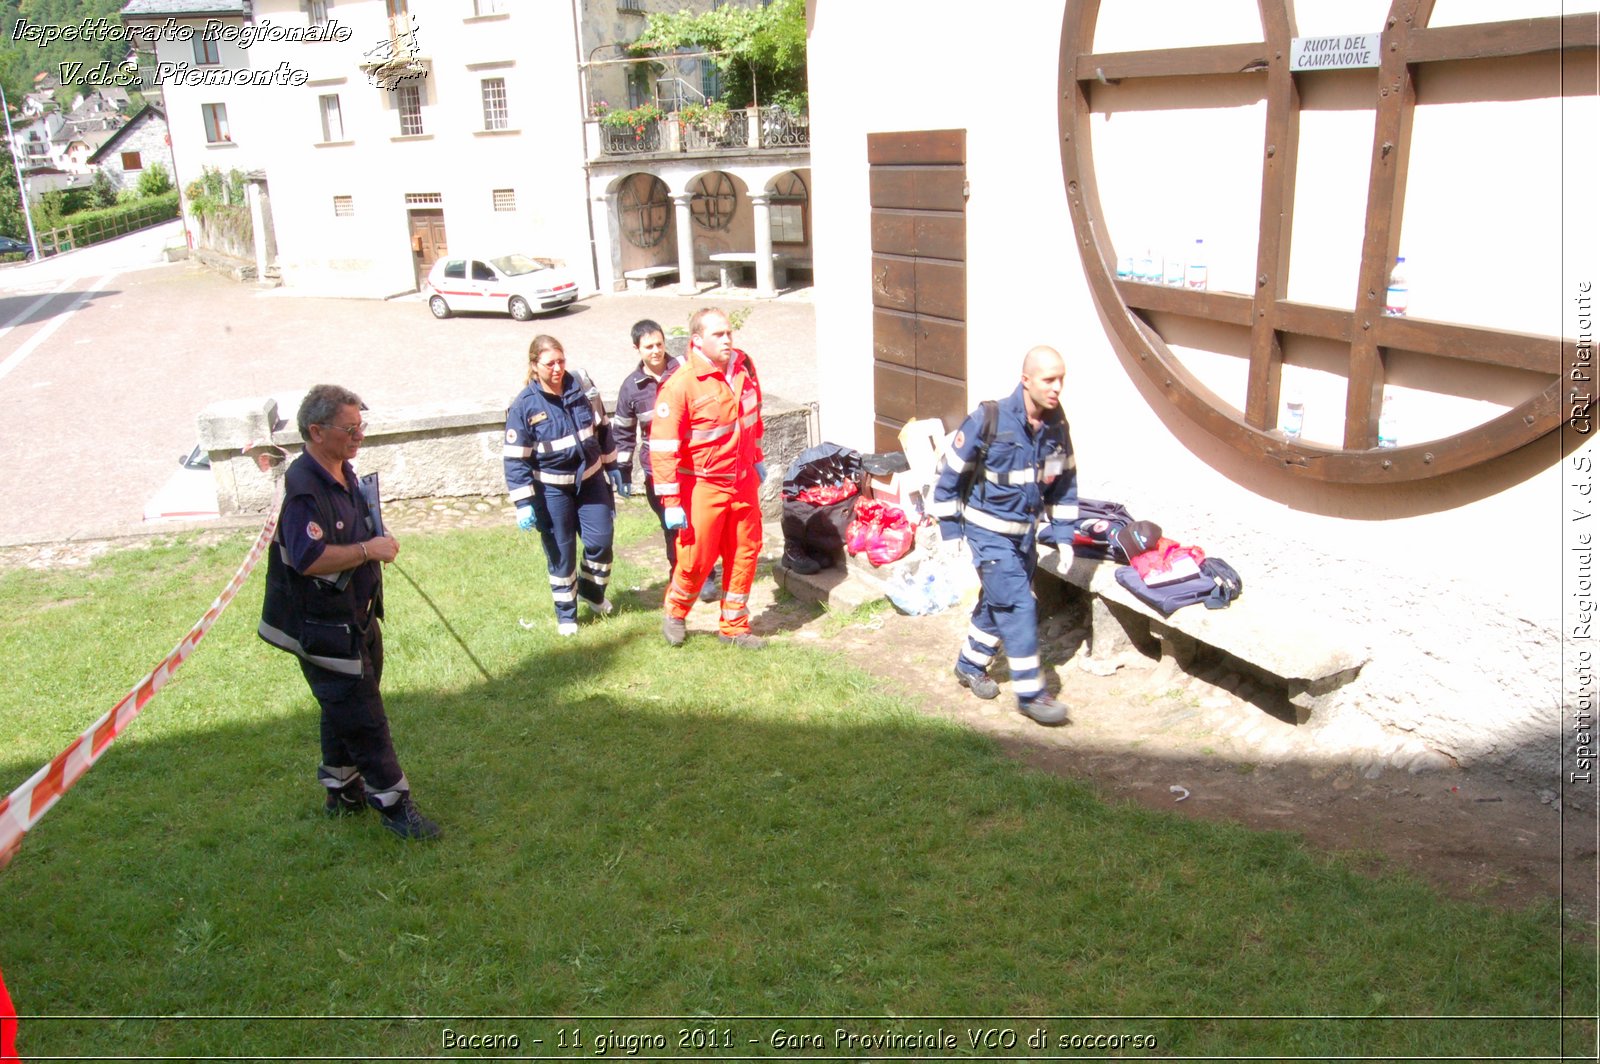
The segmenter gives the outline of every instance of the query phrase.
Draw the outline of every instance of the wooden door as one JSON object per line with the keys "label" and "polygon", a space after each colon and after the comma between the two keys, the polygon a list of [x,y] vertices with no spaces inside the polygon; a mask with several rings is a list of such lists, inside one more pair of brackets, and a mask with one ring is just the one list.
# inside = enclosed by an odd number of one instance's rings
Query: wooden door
{"label": "wooden door", "polygon": [[869,134],[874,364],[875,450],[899,449],[898,433],[905,422],[917,418],[939,418],[947,431],[953,431],[969,411],[967,391],[965,230],[965,130],[944,130]]}
{"label": "wooden door", "polygon": [[434,263],[448,253],[443,209],[410,209],[408,213],[410,240],[414,261],[415,281],[419,288]]}

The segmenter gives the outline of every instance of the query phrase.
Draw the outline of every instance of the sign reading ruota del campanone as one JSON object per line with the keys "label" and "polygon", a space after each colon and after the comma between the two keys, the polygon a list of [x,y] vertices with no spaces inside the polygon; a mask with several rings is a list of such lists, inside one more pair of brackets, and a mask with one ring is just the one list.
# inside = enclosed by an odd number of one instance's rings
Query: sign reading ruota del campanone
{"label": "sign reading ruota del campanone", "polygon": [[1346,35],[1306,38],[1294,38],[1291,43],[1291,71],[1342,69],[1378,67],[1380,63],[1380,33],[1360,35]]}

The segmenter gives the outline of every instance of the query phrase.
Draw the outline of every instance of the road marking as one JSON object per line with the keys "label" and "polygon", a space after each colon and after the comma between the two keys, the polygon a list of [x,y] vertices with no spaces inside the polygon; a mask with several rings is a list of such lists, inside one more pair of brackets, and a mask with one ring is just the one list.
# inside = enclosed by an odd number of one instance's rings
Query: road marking
{"label": "road marking", "polygon": [[[88,290],[81,293],[65,311],[50,321],[0,364],[0,379],[4,378],[94,296],[105,290],[118,274],[113,272],[100,277]],[[53,297],[54,292],[43,297],[0,330],[0,338],[19,320]],[[64,282],[57,291],[73,282]]]}

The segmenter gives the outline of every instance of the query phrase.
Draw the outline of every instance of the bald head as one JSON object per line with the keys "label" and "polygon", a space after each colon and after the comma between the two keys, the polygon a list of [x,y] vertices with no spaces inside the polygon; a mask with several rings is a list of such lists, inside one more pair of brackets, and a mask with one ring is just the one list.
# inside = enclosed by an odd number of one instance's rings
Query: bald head
{"label": "bald head", "polygon": [[1032,348],[1026,353],[1022,369],[1023,377],[1039,375],[1046,376],[1064,374],[1064,361],[1059,353],[1052,347],[1041,345]]}
{"label": "bald head", "polygon": [[1041,345],[1030,349],[1025,357],[1022,369],[1022,380],[1025,402],[1029,417],[1036,420],[1048,416],[1053,416],[1060,406],[1060,395],[1063,387],[1065,367],[1061,355],[1053,348]]}

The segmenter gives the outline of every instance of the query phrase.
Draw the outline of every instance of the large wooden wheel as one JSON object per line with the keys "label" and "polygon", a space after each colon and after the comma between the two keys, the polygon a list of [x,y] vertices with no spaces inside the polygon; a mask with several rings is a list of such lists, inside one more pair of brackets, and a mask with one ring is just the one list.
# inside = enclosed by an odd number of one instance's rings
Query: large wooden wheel
{"label": "large wooden wheel", "polygon": [[[1386,484],[1432,477],[1477,466],[1529,445],[1572,419],[1589,417],[1585,398],[1563,376],[1578,352],[1575,341],[1382,314],[1388,274],[1397,252],[1409,154],[1415,72],[1420,64],[1529,55],[1596,47],[1594,14],[1428,29],[1434,0],[1393,0],[1381,34],[1381,61],[1375,84],[1376,115],[1357,296],[1353,311],[1289,301],[1287,267],[1293,220],[1300,101],[1290,58],[1295,29],[1292,0],[1258,0],[1265,40],[1231,45],[1097,54],[1092,51],[1100,0],[1069,0],[1062,30],[1059,113],[1064,181],[1079,247],[1094,296],[1131,359],[1169,403],[1217,438],[1250,458],[1320,482]],[[1265,78],[1266,128],[1262,158],[1260,220],[1254,294],[1181,289],[1117,280],[1117,258],[1099,201],[1089,124],[1092,85],[1126,79],[1237,74],[1245,72]],[[1482,424],[1445,438],[1392,449],[1376,449],[1386,354],[1391,348],[1536,373],[1549,381],[1537,394]],[[1285,336],[1316,337],[1349,347],[1343,446],[1321,446],[1275,432]],[[1247,328],[1252,342],[1243,410],[1219,398],[1176,358],[1147,317],[1160,312]]]}

